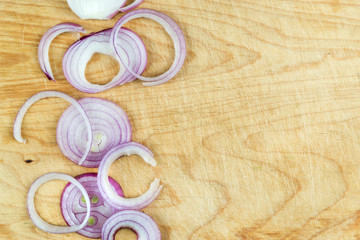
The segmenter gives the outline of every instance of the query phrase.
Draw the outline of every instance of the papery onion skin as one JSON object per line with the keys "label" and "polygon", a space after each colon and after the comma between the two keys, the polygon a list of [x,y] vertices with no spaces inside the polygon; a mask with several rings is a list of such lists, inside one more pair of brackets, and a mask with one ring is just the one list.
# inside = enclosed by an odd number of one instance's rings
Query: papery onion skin
{"label": "papery onion skin", "polygon": [[107,180],[110,167],[112,163],[122,156],[136,154],[143,158],[143,160],[153,166],[156,166],[156,162],[152,155],[151,151],[147,148],[139,143],[133,142],[128,142],[115,147],[108,152],[104,157],[100,164],[98,172],[98,186],[101,193],[105,200],[108,201],[111,206],[120,210],[129,209],[139,210],[145,207],[155,200],[160,193],[162,186],[158,184],[161,182],[156,178],[151,185],[147,192],[138,197],[132,198],[125,198],[118,196],[111,187],[109,181]]}
{"label": "papery onion skin", "polygon": [[[74,178],[83,186],[89,195],[91,206],[91,210],[90,217],[96,222],[92,225],[89,224],[82,229],[76,232],[82,235],[91,238],[96,239],[101,237],[101,230],[102,226],[108,218],[114,214],[119,211],[110,206],[102,197],[97,186],[97,173],[85,173]],[[62,214],[64,219],[69,226],[77,225],[81,221],[85,211],[85,204],[82,193],[72,184],[68,183],[64,188],[63,192],[62,192],[60,205]],[[109,177],[109,180],[112,186],[119,196],[124,196],[120,185],[113,179]],[[95,201],[92,200],[96,197]]]}
{"label": "papery onion skin", "polygon": [[[88,195],[85,189],[77,180],[70,176],[62,173],[48,173],[43,175],[34,181],[29,190],[27,198],[27,207],[29,216],[35,225],[42,230],[51,233],[69,233],[78,231],[85,227],[90,216],[90,200]],[[78,188],[79,188],[83,195],[86,202],[86,214],[84,219],[82,223],[78,225],[69,227],[67,226],[60,226],[52,225],[46,222],[40,217],[35,208],[34,198],[36,192],[40,186],[47,182],[53,180],[63,180],[68,181],[74,184]]]}
{"label": "papery onion skin", "polygon": [[137,235],[139,240],[161,240],[161,234],[159,229],[155,221],[151,217],[146,214],[142,212],[131,210],[125,210],[117,213],[110,217],[104,224],[102,230],[102,235],[101,240],[111,240],[115,239],[115,236],[118,231],[123,228],[128,228],[134,231]]}
{"label": "papery onion skin", "polygon": [[[184,36],[182,31],[175,21],[165,14],[151,9],[137,9],[126,14],[120,18],[113,28],[111,34],[110,43],[120,60],[128,71],[134,76],[143,81],[148,81],[143,83],[143,85],[148,86],[153,86],[157,85],[162,84],[170,80],[179,72],[183,65],[185,60],[186,54],[186,45]],[[170,68],[164,73],[159,76],[155,77],[143,77],[136,73],[132,71],[128,65],[124,61],[124,56],[126,55],[122,49],[118,47],[119,43],[118,35],[120,30],[124,24],[134,19],[140,18],[144,18],[142,17],[151,19],[157,22],[163,26],[174,42],[175,54],[174,62]]]}
{"label": "papery onion skin", "polygon": [[[79,99],[78,102],[86,112],[91,124],[93,138],[94,140],[91,150],[82,164],[82,166],[92,168],[98,167],[101,161],[107,152],[114,147],[120,144],[131,141],[132,135],[132,128],[128,117],[125,111],[116,104],[110,101],[99,98],[90,97],[88,98]],[[83,119],[79,115],[74,106],[71,106],[64,111],[58,122],[56,138],[60,149],[65,156],[72,161],[77,164],[81,158],[87,137],[85,130],[86,126]],[[99,140],[97,142],[97,136],[100,136]]]}
{"label": "papery onion skin", "polygon": [[[136,78],[129,73],[113,51],[109,43],[111,29],[107,29],[96,33],[93,33],[83,37],[69,47],[65,54],[62,62],[64,74],[69,83],[82,92],[93,93],[101,92],[122,84],[135,80]],[[122,40],[119,48],[123,49],[126,52],[127,58],[126,64],[129,64],[132,70],[141,75],[147,66],[147,52],[143,41],[136,33],[126,28],[122,28],[117,37]],[[108,84],[101,85],[88,82],[85,76],[86,67],[92,56],[92,55],[97,52],[114,57],[120,65],[120,71]]]}
{"label": "papery onion skin", "polygon": [[82,153],[82,156],[78,163],[80,166],[84,162],[91,149],[92,141],[93,138],[92,133],[91,125],[88,117],[85,111],[81,105],[73,98],[66,94],[58,91],[43,91],[34,95],[27,100],[22,106],[18,112],[14,122],[13,131],[14,138],[21,143],[26,143],[26,140],[22,138],[21,129],[23,119],[28,109],[36,102],[42,99],[52,97],[58,97],[63,99],[74,105],[83,118],[87,127],[88,139],[84,153]]}
{"label": "papery onion skin", "polygon": [[86,31],[83,27],[77,24],[71,23],[61,23],[51,28],[45,33],[40,41],[38,49],[38,59],[42,70],[49,80],[51,80],[55,81],[52,71],[49,59],[49,47],[53,39],[59,35],[66,32],[76,32],[85,33]]}

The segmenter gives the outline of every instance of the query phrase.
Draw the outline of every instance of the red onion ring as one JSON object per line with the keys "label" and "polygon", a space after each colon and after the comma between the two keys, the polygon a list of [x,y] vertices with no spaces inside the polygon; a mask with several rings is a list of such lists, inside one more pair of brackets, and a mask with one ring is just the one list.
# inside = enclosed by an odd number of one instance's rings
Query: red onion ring
{"label": "red onion ring", "polygon": [[[80,230],[85,227],[89,219],[90,215],[90,200],[88,194],[85,189],[77,180],[70,176],[62,173],[48,173],[43,175],[36,180],[34,182],[31,186],[28,193],[27,200],[27,207],[29,215],[34,224],[39,228],[44,231],[51,233],[66,233],[75,232]],[[40,217],[35,208],[34,197],[36,192],[41,185],[52,180],[63,180],[71,182],[75,186],[80,190],[83,195],[86,202],[86,214],[82,222],[77,225],[69,227],[67,226],[58,226],[50,224],[46,222]]]}
{"label": "red onion ring", "polygon": [[115,236],[118,231],[123,228],[128,228],[134,231],[137,235],[139,240],[161,240],[161,234],[159,229],[155,221],[151,217],[146,214],[142,212],[131,210],[125,210],[117,213],[110,217],[104,224],[102,229],[102,233],[101,240],[111,240],[115,239]]}
{"label": "red onion ring", "polygon": [[[97,173],[87,173],[74,177],[85,189],[89,195],[91,206],[91,211],[89,220],[87,226],[76,232],[84,236],[95,239],[101,237],[101,229],[106,220],[111,216],[118,211],[110,206],[102,197],[97,186]],[[69,226],[73,226],[83,222],[86,212],[86,205],[81,191],[72,183],[68,183],[65,187],[62,193],[60,207],[61,205],[61,211],[64,219]],[[124,196],[120,185],[113,179],[109,177],[109,181],[112,186],[119,196]]]}
{"label": "red onion ring", "polygon": [[[115,25],[111,33],[110,42],[116,54],[127,70],[134,76],[139,79],[143,81],[149,81],[142,84],[148,86],[153,86],[161,84],[166,82],[173,78],[180,70],[185,60],[186,52],[186,48],[185,39],[182,31],[175,21],[165,14],[154,10],[148,9],[139,9],[128,13],[121,17]],[[175,55],[174,61],[171,67],[164,73],[159,76],[151,78],[147,77],[143,77],[138,74],[131,69],[131,66],[128,65],[125,60],[126,53],[123,49],[118,46],[122,44],[122,40],[118,36],[123,25],[131,20],[144,17],[151,19],[162,25],[166,31],[173,40],[174,41]]]}
{"label": "red onion ring", "polygon": [[21,143],[26,143],[26,140],[22,138],[21,131],[21,127],[23,119],[28,109],[36,102],[42,99],[52,97],[58,97],[63,99],[67,101],[72,104],[77,111],[83,117],[84,121],[87,131],[88,140],[85,148],[82,154],[81,158],[79,158],[78,165],[82,165],[89,153],[91,149],[93,136],[92,135],[92,130],[90,122],[88,116],[83,108],[75,99],[64,93],[56,91],[43,91],[34,95],[25,102],[18,112],[14,122],[13,131],[14,138]]}
{"label": "red onion ring", "polygon": [[127,209],[131,209],[138,210],[143,208],[150,204],[154,200],[156,199],[162,188],[161,184],[159,187],[159,179],[157,178],[154,180],[147,192],[138,197],[132,198],[125,198],[118,196],[111,186],[108,180],[108,176],[110,167],[112,163],[122,156],[126,155],[128,156],[134,154],[138,155],[143,158],[144,161],[148,163],[152,166],[156,166],[156,162],[150,150],[144,146],[138,143],[134,142],[127,142],[129,143],[124,143],[110,150],[104,157],[100,164],[98,172],[98,186],[101,194],[106,201],[113,207],[122,210]]}
{"label": "red onion ring", "polygon": [[53,39],[59,35],[66,32],[77,32],[86,33],[85,29],[81,26],[73,23],[61,23],[49,29],[43,36],[39,44],[38,51],[38,59],[42,70],[49,80],[51,80],[55,81],[54,78],[49,60],[49,47]]}
{"label": "red onion ring", "polygon": [[[78,101],[88,116],[92,129],[93,141],[91,150],[82,164],[83,166],[93,168],[98,167],[102,159],[108,151],[119,144],[131,141],[132,135],[132,131],[130,122],[124,110],[114,103],[100,98],[83,98]],[[65,156],[75,163],[79,162],[86,146],[88,133],[86,132],[87,126],[77,110],[74,106],[71,106],[65,110],[59,120],[57,130],[57,141],[60,149]]]}
{"label": "red onion ring", "polygon": [[[63,68],[64,74],[69,83],[79,90],[88,93],[95,93],[100,92],[136,79],[130,72],[128,72],[116,55],[112,50],[112,48],[109,43],[111,28],[103,31],[85,36],[73,44],[66,52],[63,59]],[[132,31],[123,27],[117,36],[122,43],[117,46],[123,50],[126,55],[125,63],[129,65],[131,70],[140,74],[145,70],[147,63],[147,54],[145,46],[140,37]],[[108,83],[104,85],[95,84],[88,82],[85,76],[85,71],[87,64],[93,55],[93,54],[97,52],[112,56],[119,62],[120,70],[118,74]]]}

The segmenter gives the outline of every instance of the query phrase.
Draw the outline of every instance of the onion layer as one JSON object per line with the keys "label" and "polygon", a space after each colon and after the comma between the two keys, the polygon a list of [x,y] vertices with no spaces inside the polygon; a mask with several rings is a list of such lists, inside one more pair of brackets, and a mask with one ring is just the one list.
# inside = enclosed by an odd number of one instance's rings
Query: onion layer
{"label": "onion layer", "polygon": [[[27,206],[29,215],[34,224],[39,228],[44,231],[51,233],[66,233],[75,232],[80,230],[85,227],[89,219],[90,215],[90,200],[88,194],[85,189],[77,180],[70,176],[62,173],[48,173],[38,178],[32,185],[28,193],[27,200]],[[41,185],[52,180],[63,180],[68,181],[75,185],[79,189],[83,195],[86,203],[86,213],[84,218],[82,222],[77,225],[69,227],[67,226],[60,226],[52,225],[46,222],[40,217],[35,208],[34,197],[36,192]]]}
{"label": "onion layer", "polygon": [[127,156],[135,154],[143,158],[144,161],[148,163],[152,166],[156,166],[156,162],[150,150],[144,146],[138,143],[134,142],[128,142],[130,143],[125,143],[111,149],[104,157],[100,164],[98,172],[98,186],[101,194],[104,198],[113,207],[122,210],[127,209],[131,209],[138,210],[143,208],[150,204],[154,200],[156,199],[162,188],[161,184],[159,187],[159,179],[157,178],[154,180],[147,192],[138,197],[134,198],[125,198],[118,196],[114,190],[111,186],[108,180],[108,176],[110,167],[112,163],[122,156],[127,155]]}
{"label": "onion layer", "polygon": [[[111,33],[110,42],[116,54],[127,70],[134,76],[139,79],[143,81],[149,81],[142,84],[148,86],[153,86],[161,84],[166,82],[173,78],[180,70],[185,60],[186,52],[186,48],[185,39],[182,31],[175,21],[165,14],[154,10],[148,9],[140,9],[129,12],[118,20],[113,29]],[[118,36],[123,25],[128,22],[132,20],[138,18],[148,18],[153,20],[162,25],[166,31],[170,36],[174,42],[175,54],[174,61],[171,67],[164,73],[159,76],[153,78],[145,77],[140,76],[140,75],[132,70],[130,65],[126,63],[126,52],[120,47],[123,41]]]}
{"label": "onion layer", "polygon": [[69,6],[74,13],[79,17],[83,19],[94,19],[107,20],[112,18],[119,10],[126,2],[126,0],[67,0]]}
{"label": "onion layer", "polygon": [[[127,115],[124,110],[114,103],[103,99],[90,97],[78,100],[78,102],[86,112],[91,124],[93,139],[91,150],[82,165],[86,167],[94,168],[99,166],[102,159],[108,151],[119,144],[131,141],[132,133],[131,125]],[[60,149],[65,156],[75,163],[77,163],[81,160],[82,154],[87,146],[88,135],[86,123],[74,106],[71,106],[65,110],[59,120],[57,130],[57,141]]]}
{"label": "onion layer", "polygon": [[52,97],[58,97],[63,99],[69,102],[76,108],[78,113],[83,117],[87,132],[88,140],[85,147],[81,157],[78,162],[79,165],[82,165],[85,160],[91,149],[93,136],[92,135],[92,131],[90,122],[88,116],[83,108],[75,99],[64,93],[56,91],[43,91],[34,95],[26,101],[20,109],[16,117],[14,124],[13,133],[14,137],[17,141],[25,144],[26,140],[22,138],[21,131],[21,127],[23,119],[28,109],[36,102],[42,99]]}
{"label": "onion layer", "polygon": [[[89,220],[87,226],[76,232],[87,237],[96,239],[101,237],[101,229],[106,220],[111,216],[118,211],[110,206],[103,198],[100,193],[97,184],[97,173],[87,173],[74,177],[85,189],[89,195],[91,207],[91,211]],[[81,191],[72,183],[68,183],[63,190],[61,197],[61,211],[64,218],[68,225],[73,226],[83,222],[86,212],[86,202]],[[113,179],[109,177],[109,181],[113,188],[117,193],[118,195],[123,196],[122,190],[119,184]]]}
{"label": "onion layer", "polygon": [[144,0],[136,0],[127,6],[123,7],[127,0],[67,0],[69,6],[75,14],[79,17],[83,19],[93,19],[108,20],[115,16],[119,11],[124,12],[131,10],[135,8],[141,4]]}
{"label": "onion layer", "polygon": [[[111,32],[111,28],[103,31],[85,36],[73,44],[65,53],[62,64],[65,77],[74,87],[81,91],[89,93],[95,93],[100,92],[136,79],[136,77],[132,76],[130,72],[126,70],[126,69],[113,51],[109,41]],[[118,47],[124,51],[126,55],[125,63],[130,66],[129,68],[139,74],[140,74],[145,70],[147,63],[147,54],[145,46],[140,37],[132,31],[123,27],[117,36],[121,42],[119,42]],[[112,56],[119,62],[120,70],[118,74],[108,83],[104,85],[95,84],[88,82],[85,76],[85,71],[87,64],[93,55],[93,54],[97,52]]]}
{"label": "onion layer", "polygon": [[39,44],[38,51],[38,59],[42,70],[45,74],[49,80],[51,80],[55,81],[54,78],[49,60],[49,47],[53,39],[57,36],[63,33],[68,32],[77,32],[86,33],[85,29],[81,26],[73,23],[61,23],[49,29],[43,36]]}
{"label": "onion layer", "polygon": [[107,220],[103,226],[102,231],[102,235],[101,240],[111,240],[115,239],[115,236],[118,231],[123,228],[128,228],[134,231],[137,235],[139,240],[161,240],[161,234],[159,229],[157,225],[153,219],[145,213],[137,211],[131,210],[125,210],[117,213],[112,216]]}

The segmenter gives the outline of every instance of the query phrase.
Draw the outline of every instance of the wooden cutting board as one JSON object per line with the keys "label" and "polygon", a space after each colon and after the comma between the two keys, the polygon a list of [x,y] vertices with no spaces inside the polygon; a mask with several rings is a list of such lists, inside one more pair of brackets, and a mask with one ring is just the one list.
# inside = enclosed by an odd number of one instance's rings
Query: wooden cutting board
{"label": "wooden cutting board", "polygon": [[[0,99],[0,239],[86,239],[76,233],[61,235],[48,234],[36,228],[28,217],[26,209],[26,194],[32,182],[42,174],[54,171],[75,175],[98,171],[77,166],[63,156],[56,143],[56,127],[58,119],[69,104],[60,99],[52,98],[38,102],[30,109],[23,122],[23,136],[28,140],[26,144],[17,143],[12,136],[12,125],[18,109],[31,95],[44,90],[56,90],[64,92],[77,99],[90,96],[104,98],[114,102],[126,111],[133,127],[133,140],[142,143],[154,152],[158,166],[153,168],[134,156],[124,158],[113,165],[110,174],[123,186],[126,196],[133,197],[144,192],[155,177],[160,177],[164,188],[157,200],[143,210],[158,222],[163,239],[179,240],[188,239],[360,239],[360,2],[355,0],[295,1],[235,1],[204,0],[200,1],[170,0],[146,0],[140,7],[153,9],[166,13],[175,20],[184,31],[187,47],[187,57],[181,72],[168,83],[155,87],[144,87],[139,80],[95,95],[79,92],[66,81],[61,68],[62,57],[68,47],[80,35],[68,33],[57,37],[50,47],[50,58],[56,82],[49,82],[41,72],[37,58],[37,46],[42,36],[50,27],[62,22],[73,22],[83,25],[89,33],[112,27],[122,14],[109,21],[81,20],[69,9],[65,0],[39,1],[19,0],[0,0],[1,19],[0,50]],[[148,50],[149,64],[145,76],[154,76],[164,72],[171,64],[174,52],[171,40],[159,24],[142,18],[126,25],[142,37]],[[60,213],[59,198],[64,182],[56,181],[43,185],[36,195],[36,206],[42,217],[53,224],[64,224]],[[118,71],[117,63],[109,57],[96,54],[88,65],[86,74],[90,82],[103,83],[109,81]],[[132,232],[121,230],[115,239],[136,238]]]}

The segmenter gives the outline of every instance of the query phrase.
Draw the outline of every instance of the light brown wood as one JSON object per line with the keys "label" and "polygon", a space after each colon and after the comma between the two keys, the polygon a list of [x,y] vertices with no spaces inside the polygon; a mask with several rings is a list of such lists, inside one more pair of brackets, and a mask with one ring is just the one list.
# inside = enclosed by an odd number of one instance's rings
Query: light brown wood
{"label": "light brown wood", "polygon": [[[360,2],[355,0],[253,1],[225,1],[145,0],[141,7],[162,11],[172,17],[184,31],[188,52],[184,68],[170,83],[155,87],[144,87],[137,81],[92,96],[104,98],[115,102],[127,112],[134,130],[133,139],[147,146],[154,152],[159,166],[153,169],[136,157],[128,157],[116,162],[109,173],[124,187],[127,196],[136,196],[145,191],[155,176],[159,176],[165,187],[157,200],[144,211],[154,218],[159,225],[163,239],[229,239],[360,239]],[[121,14],[109,21],[80,20],[70,11],[65,0],[39,1],[19,0],[0,0],[1,17],[0,52],[0,93],[2,105],[0,111],[0,239],[86,239],[76,234],[55,235],[45,233],[35,227],[27,215],[26,206],[26,194],[31,184],[38,176],[51,171],[63,172],[75,176],[81,173],[97,171],[74,165],[61,154],[55,139],[57,120],[69,104],[60,99],[48,99],[35,104],[28,113],[23,124],[23,134],[29,141],[25,144],[16,143],[12,135],[12,125],[17,111],[27,98],[42,90],[60,90],[78,99],[91,95],[75,90],[64,78],[61,66],[62,57],[69,45],[78,38],[77,34],[64,34],[55,39],[51,47],[50,59],[57,83],[49,82],[41,72],[37,60],[37,48],[40,38],[50,27],[61,22],[73,22],[81,24],[90,32],[112,27]],[[149,66],[144,75],[151,76],[164,72],[171,64],[173,49],[171,40],[157,23],[147,20],[136,20],[126,25],[142,35],[149,52]],[[59,224],[63,223],[58,205],[61,189],[65,183],[53,182],[43,186],[36,196],[37,209],[46,220]],[[105,56],[96,55],[86,71],[90,81],[104,83],[117,72],[117,64]]]}

